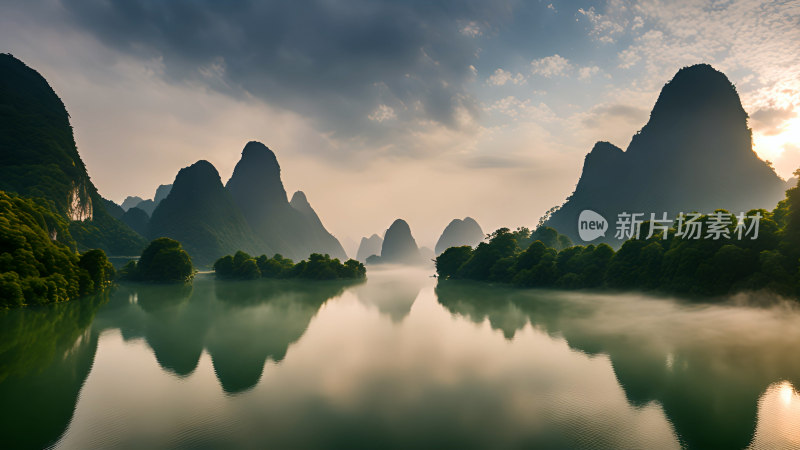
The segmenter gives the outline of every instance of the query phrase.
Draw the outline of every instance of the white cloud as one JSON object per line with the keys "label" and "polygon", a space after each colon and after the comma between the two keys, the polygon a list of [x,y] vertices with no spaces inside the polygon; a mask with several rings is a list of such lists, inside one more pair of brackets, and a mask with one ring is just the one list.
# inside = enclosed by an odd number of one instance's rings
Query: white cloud
{"label": "white cloud", "polygon": [[608,103],[624,97],[629,104],[649,108],[663,85],[682,67],[705,62],[726,74],[736,86],[745,110],[750,113],[753,132],[754,150],[763,158],[775,161],[779,174],[785,177],[794,162],[789,157],[779,158],[785,152],[786,144],[794,141],[795,118],[785,120],[792,111],[800,111],[800,12],[796,2],[757,0],[732,0],[711,2],[702,0],[683,0],[678,7],[673,0],[648,0],[635,3],[610,0],[605,7],[580,12],[594,25],[588,34],[597,41],[631,42],[617,49],[618,69],[629,69],[632,80],[628,85],[614,83],[603,95]]}
{"label": "white cloud", "polygon": [[384,104],[380,104],[368,117],[371,121],[382,122],[393,119],[397,117],[394,109]]}
{"label": "white cloud", "polygon": [[513,83],[511,84],[517,85],[521,84],[525,82],[525,77],[520,73],[513,74],[502,69],[503,68],[498,68],[487,80],[488,84],[496,86],[502,86],[508,83]]}
{"label": "white cloud", "polygon": [[581,67],[578,71],[578,78],[581,80],[587,80],[599,73],[600,69],[598,66],[588,66],[586,67]]}
{"label": "white cloud", "polygon": [[549,78],[566,75],[571,68],[571,65],[567,59],[557,54],[550,56],[531,61],[531,74],[538,75]]}
{"label": "white cloud", "polygon": [[620,60],[619,67],[623,69],[628,69],[634,66],[641,58],[635,49],[628,48],[618,53],[618,59]]}
{"label": "white cloud", "polygon": [[[621,22],[616,18],[609,14],[603,14],[597,13],[593,6],[588,9],[579,8],[578,13],[584,16],[590,21],[592,28],[589,33],[591,37],[603,43],[614,43],[617,35],[621,34],[625,29],[626,21]],[[609,8],[610,10],[617,11],[617,8]],[[619,3],[612,0],[611,4]],[[624,9],[624,4],[620,6]]]}
{"label": "white cloud", "polygon": [[482,35],[482,32],[478,23],[474,21],[470,21],[462,25],[460,29],[460,33],[472,37],[477,37]]}

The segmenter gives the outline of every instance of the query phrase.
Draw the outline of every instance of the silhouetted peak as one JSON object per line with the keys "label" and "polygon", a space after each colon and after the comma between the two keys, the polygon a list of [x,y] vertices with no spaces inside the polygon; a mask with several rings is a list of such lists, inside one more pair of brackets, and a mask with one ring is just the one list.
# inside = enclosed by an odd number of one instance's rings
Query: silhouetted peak
{"label": "silhouetted peak", "polygon": [[475,246],[483,240],[484,236],[482,229],[476,221],[470,217],[466,217],[463,219],[453,219],[444,229],[435,246],[435,255],[441,254],[448,248],[466,245]]}
{"label": "silhouetted peak", "polygon": [[275,154],[261,142],[249,141],[243,149],[241,159],[236,165],[232,174],[226,186],[233,196],[237,203],[246,212],[253,208],[265,207],[270,208],[277,205],[284,207],[288,204],[285,190],[280,179],[280,168]]}
{"label": "silhouetted peak", "polygon": [[172,188],[172,184],[165,185],[159,185],[155,193],[153,200],[156,205],[166,198]]}
{"label": "silhouetted peak", "polygon": [[209,188],[221,185],[221,180],[217,169],[209,162],[205,160],[201,160],[186,168],[180,170],[175,179],[170,195],[174,194],[179,195],[196,195],[204,192]]}
{"label": "silhouetted peak", "polygon": [[143,200],[141,197],[135,196],[127,196],[123,201],[121,205],[122,209],[126,211],[140,204]]}
{"label": "silhouetted peak", "polygon": [[319,218],[316,213],[311,206],[307,199],[305,195],[302,191],[296,191],[293,195],[291,200],[289,204],[295,210],[301,213],[309,219],[316,223],[320,227],[324,228]]}
{"label": "silhouetted peak", "polygon": [[592,190],[597,188],[615,184],[619,181],[608,176],[609,173],[613,173],[623,161],[625,157],[623,150],[608,142],[602,141],[598,141],[586,156],[584,162],[582,173],[576,188],[576,193],[586,189]]}
{"label": "silhouetted peak", "polygon": [[379,235],[374,234],[369,237],[362,237],[358,248],[356,258],[360,261],[365,262],[367,258],[373,255],[379,255],[381,251],[383,240]]}
{"label": "silhouetted peak", "polygon": [[200,160],[190,166],[184,168],[180,170],[178,176],[182,173],[200,177],[212,177],[219,178],[219,174],[215,167],[211,163],[206,160]]}
{"label": "silhouetted peak", "polygon": [[[652,111],[648,125],[661,121],[673,122],[678,118],[693,114],[700,114],[703,119],[714,119],[725,118],[729,121],[738,121],[737,125],[746,126],[747,115],[741,104],[737,91],[726,75],[707,64],[698,64],[680,69],[673,78],[664,86]],[[694,121],[695,117],[688,120]]]}
{"label": "silhouetted peak", "polygon": [[276,156],[272,150],[260,142],[256,141],[251,141],[247,143],[242,152],[242,156],[240,162],[244,162],[248,164],[256,164],[263,168],[271,166],[275,167],[279,172],[280,168]]}
{"label": "silhouetted peak", "polygon": [[622,154],[623,150],[616,146],[608,142],[604,141],[597,141],[589,153],[587,154],[586,159],[605,158],[613,157]]}
{"label": "silhouetted peak", "polygon": [[310,207],[310,205],[305,194],[301,191],[296,191],[293,195],[290,202],[291,206],[296,209],[299,207]]}
{"label": "silhouetted peak", "polygon": [[386,262],[418,263],[420,259],[419,250],[411,232],[409,225],[403,219],[396,219],[387,230],[382,244],[381,253],[381,261]]}
{"label": "silhouetted peak", "polygon": [[407,222],[402,219],[396,219],[391,225],[387,231],[387,233],[391,231],[396,232],[406,232],[410,235],[410,227]]}
{"label": "silhouetted peak", "polygon": [[[634,136],[625,152],[607,142],[598,142],[586,157],[580,179],[575,190],[562,207],[553,213],[546,224],[577,240],[577,218],[584,209],[591,209],[609,217],[625,211],[664,211],[675,215],[678,211],[727,209],[731,211],[742,211],[770,205],[782,197],[782,183],[772,169],[753,152],[751,131],[747,125],[747,117],[735,88],[725,75],[705,63],[681,69],[662,89],[646,125]],[[607,236],[605,240],[616,242]]]}

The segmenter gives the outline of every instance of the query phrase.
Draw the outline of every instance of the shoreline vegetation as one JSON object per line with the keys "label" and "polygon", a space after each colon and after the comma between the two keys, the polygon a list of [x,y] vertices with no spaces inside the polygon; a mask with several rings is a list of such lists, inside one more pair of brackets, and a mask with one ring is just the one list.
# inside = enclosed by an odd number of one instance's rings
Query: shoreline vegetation
{"label": "shoreline vegetation", "polygon": [[53,212],[43,200],[26,198],[0,190],[0,308],[47,304],[63,302],[98,292],[112,284],[116,272],[102,249],[92,249],[79,254],[77,246],[69,231],[70,225],[66,218]]}
{"label": "shoreline vegetation", "polygon": [[[731,238],[711,239],[684,239],[676,235],[676,229],[670,228],[665,239],[662,231],[647,239],[629,239],[616,251],[607,244],[564,246],[568,239],[550,227],[541,227],[532,232],[524,227],[513,231],[503,227],[487,236],[487,240],[474,248],[467,246],[449,248],[435,259],[438,281],[459,279],[508,284],[520,287],[575,289],[603,289],[652,291],[696,297],[714,297],[745,291],[767,290],[780,295],[795,298],[800,294],[800,184],[786,191],[786,196],[771,212],[763,209],[751,210],[747,215],[761,214],[758,239],[735,240],[736,219],[727,227]],[[641,224],[641,236],[648,236],[650,222]],[[705,224],[710,220],[705,214],[700,220]]]}
{"label": "shoreline vegetation", "polygon": [[327,254],[312,253],[307,260],[303,260],[295,264],[292,260],[277,254],[270,258],[265,255],[254,257],[242,251],[238,251],[233,255],[228,255],[218,259],[213,266],[215,275],[220,279],[231,280],[252,280],[261,278],[278,279],[333,280],[360,280],[366,278],[366,268],[362,263],[353,259],[349,259],[343,263],[337,258],[332,258]]}

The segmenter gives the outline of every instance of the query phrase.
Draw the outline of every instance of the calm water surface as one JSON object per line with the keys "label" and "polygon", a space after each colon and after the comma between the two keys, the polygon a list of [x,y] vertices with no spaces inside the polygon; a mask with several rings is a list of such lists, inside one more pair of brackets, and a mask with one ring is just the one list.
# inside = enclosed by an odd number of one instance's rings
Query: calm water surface
{"label": "calm water surface", "polygon": [[0,448],[231,448],[717,448],[800,448],[800,337],[800,310],[792,305],[750,306],[752,299],[738,298],[724,304],[701,305],[634,294],[620,295],[510,289],[465,283],[436,284],[429,269],[371,269],[367,283],[221,282],[208,275],[199,276],[192,287],[121,286],[108,295],[45,308],[31,308],[0,313]]}

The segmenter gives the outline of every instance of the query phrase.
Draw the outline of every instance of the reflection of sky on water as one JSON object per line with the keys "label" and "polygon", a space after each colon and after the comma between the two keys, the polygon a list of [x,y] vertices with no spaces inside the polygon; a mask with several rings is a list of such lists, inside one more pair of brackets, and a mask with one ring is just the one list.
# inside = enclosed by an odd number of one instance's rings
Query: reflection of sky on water
{"label": "reflection of sky on water", "polygon": [[[0,390],[14,388],[20,398],[34,399],[47,384],[65,392],[38,403],[75,411],[71,421],[54,415],[48,429],[67,429],[58,447],[273,446],[278,448],[331,446],[408,448],[421,445],[491,448],[525,447],[678,448],[681,444],[697,448],[732,447],[774,448],[800,446],[800,395],[796,392],[800,363],[793,357],[800,342],[800,315],[791,307],[754,308],[690,304],[638,296],[515,290],[471,284],[438,286],[425,271],[373,271],[367,284],[348,286],[222,283],[201,276],[190,290],[121,288],[79,327],[61,338],[61,352],[47,368],[14,379],[30,361],[9,359],[10,352],[0,353],[7,380],[0,382]],[[36,360],[35,366],[47,366],[50,356]],[[47,333],[35,332],[43,345]],[[63,374],[78,369],[74,378]]]}

